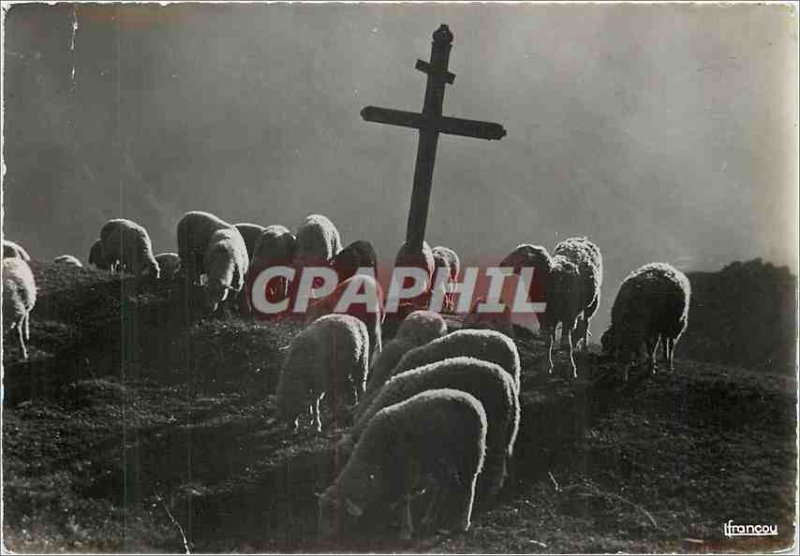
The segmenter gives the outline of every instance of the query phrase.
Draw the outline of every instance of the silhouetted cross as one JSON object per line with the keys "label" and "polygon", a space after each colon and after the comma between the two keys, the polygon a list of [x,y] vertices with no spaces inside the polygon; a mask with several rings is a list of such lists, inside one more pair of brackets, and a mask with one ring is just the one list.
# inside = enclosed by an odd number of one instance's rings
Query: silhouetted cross
{"label": "silhouetted cross", "polygon": [[428,76],[422,113],[417,113],[371,106],[366,107],[360,112],[365,121],[415,128],[419,130],[419,139],[410,210],[408,219],[406,239],[407,246],[415,251],[421,249],[424,239],[434,166],[439,133],[443,133],[492,140],[499,140],[507,134],[501,124],[441,116],[446,83],[452,84],[455,78],[454,74],[448,71],[449,56],[452,46],[453,36],[447,25],[442,24],[433,34],[430,63],[418,59],[415,68]]}

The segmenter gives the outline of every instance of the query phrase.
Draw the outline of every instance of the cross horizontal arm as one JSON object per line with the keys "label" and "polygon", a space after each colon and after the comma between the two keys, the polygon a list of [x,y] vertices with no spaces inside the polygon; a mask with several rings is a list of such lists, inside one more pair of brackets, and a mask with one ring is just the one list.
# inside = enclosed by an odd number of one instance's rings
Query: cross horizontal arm
{"label": "cross horizontal arm", "polygon": [[369,106],[361,111],[362,118],[366,121],[406,127],[455,135],[492,140],[498,140],[506,136],[506,131],[501,124],[496,123],[448,117],[427,117],[419,113]]}

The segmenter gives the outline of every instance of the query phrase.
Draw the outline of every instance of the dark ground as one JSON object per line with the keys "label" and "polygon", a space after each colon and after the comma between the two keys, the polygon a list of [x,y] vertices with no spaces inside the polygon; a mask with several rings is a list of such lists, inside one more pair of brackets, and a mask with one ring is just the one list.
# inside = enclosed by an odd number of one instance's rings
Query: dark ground
{"label": "dark ground", "polygon": [[[764,369],[756,371],[679,359],[674,373],[663,371],[653,376],[636,375],[626,384],[596,364],[593,353],[578,356],[579,381],[569,380],[563,371],[550,377],[543,367],[544,343],[532,336],[518,339],[523,365],[523,419],[510,478],[499,499],[476,508],[471,530],[459,536],[440,531],[420,535],[410,543],[399,542],[394,525],[365,524],[358,533],[333,545],[316,542],[316,494],[331,482],[330,438],[305,428],[296,434],[274,420],[271,400],[282,356],[298,326],[290,323],[254,325],[237,320],[208,320],[196,325],[183,317],[184,299],[173,286],[147,287],[98,271],[32,263],[41,293],[32,317],[30,360],[22,363],[17,346],[4,343],[3,474],[4,498],[3,532],[5,548],[18,552],[164,551],[169,552],[359,551],[514,552],[750,551],[789,547],[794,536],[796,391],[795,377]],[[735,523],[778,524],[779,537],[766,540],[724,539],[721,525],[731,519]]]}

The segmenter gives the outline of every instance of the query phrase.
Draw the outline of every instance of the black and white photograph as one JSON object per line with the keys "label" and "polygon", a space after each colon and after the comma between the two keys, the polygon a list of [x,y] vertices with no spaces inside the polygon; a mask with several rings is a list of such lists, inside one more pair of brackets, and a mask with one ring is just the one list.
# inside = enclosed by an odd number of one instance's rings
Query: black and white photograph
{"label": "black and white photograph", "polygon": [[2,0],[2,326],[1,545],[3,553],[543,553],[778,553],[798,550],[798,5],[793,2],[27,2]]}

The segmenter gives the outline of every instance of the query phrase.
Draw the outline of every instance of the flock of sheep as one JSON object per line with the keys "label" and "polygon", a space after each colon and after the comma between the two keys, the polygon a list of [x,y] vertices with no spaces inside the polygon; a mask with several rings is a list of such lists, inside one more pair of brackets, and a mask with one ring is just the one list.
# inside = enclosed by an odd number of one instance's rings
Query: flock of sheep
{"label": "flock of sheep", "polygon": [[[301,416],[311,416],[311,425],[322,431],[321,400],[326,400],[333,430],[343,431],[335,450],[339,473],[332,485],[319,497],[319,531],[332,536],[378,501],[393,502],[400,513],[403,537],[412,536],[411,501],[424,494],[426,507],[422,523],[468,529],[475,497],[493,497],[502,486],[519,427],[520,357],[508,321],[487,329],[473,308],[460,329],[451,331],[441,314],[427,309],[430,292],[405,304],[394,318],[398,325],[395,335],[386,342],[382,334],[387,318],[382,301],[337,314],[336,303],[351,280],[382,292],[373,275],[357,272],[359,268],[378,266],[374,248],[367,240],[344,245],[335,225],[323,215],[309,215],[294,232],[280,225],[231,224],[207,212],[188,212],[177,223],[178,252],[155,255],[146,229],[127,219],[107,221],[89,252],[89,262],[97,268],[134,274],[145,280],[178,280],[199,298],[201,306],[208,314],[224,309],[249,313],[248,292],[259,272],[274,265],[288,265],[297,268],[322,264],[336,271],[340,285],[327,297],[311,300],[302,331],[293,338],[282,366],[274,400],[279,418],[298,426]],[[603,275],[602,252],[587,238],[570,238],[558,244],[551,255],[544,247],[525,244],[516,248],[498,264],[518,272],[524,268],[534,268],[533,299],[547,304],[538,318],[543,335],[548,339],[548,370],[553,371],[552,349],[559,324],[572,375],[577,376],[572,343],[588,345],[589,321],[598,308]],[[644,360],[652,371],[655,367],[655,350],[660,341],[667,366],[672,369],[674,346],[687,324],[691,288],[685,275],[667,263],[652,263],[635,270],[622,282],[612,308],[611,323],[601,340],[604,355],[627,368]],[[10,241],[3,241],[3,317],[8,328],[15,330],[23,356],[27,358],[30,313],[36,301],[36,287],[25,250]],[[403,245],[396,256],[395,266],[416,266],[428,273],[430,290],[436,268],[448,269],[444,311],[452,311],[460,267],[458,255],[449,248],[424,245],[419,253]],[[267,296],[274,300],[288,297],[295,285],[286,279],[269,282]],[[81,265],[77,258],[67,255],[55,259],[55,263]]]}

